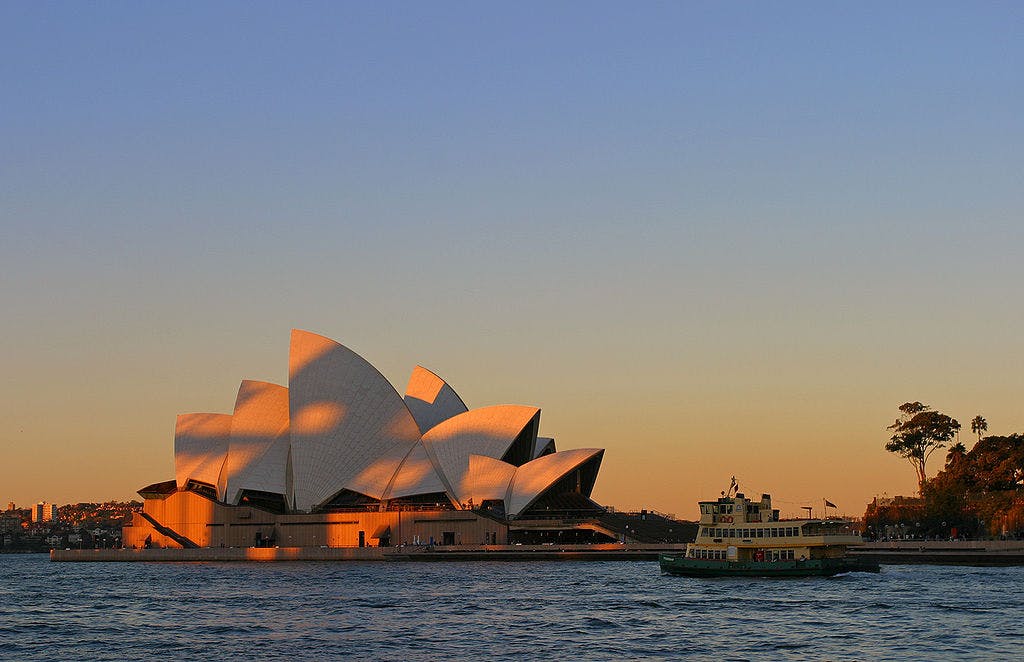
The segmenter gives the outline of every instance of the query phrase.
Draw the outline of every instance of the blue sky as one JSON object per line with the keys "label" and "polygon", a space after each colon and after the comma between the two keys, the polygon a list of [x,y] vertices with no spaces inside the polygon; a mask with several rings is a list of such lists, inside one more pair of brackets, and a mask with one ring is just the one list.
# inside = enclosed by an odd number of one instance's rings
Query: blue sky
{"label": "blue sky", "polygon": [[[800,495],[844,494],[852,513],[873,493],[913,490],[912,471],[881,451],[885,427],[903,401],[922,399],[965,421],[982,412],[996,433],[1021,432],[1020,255],[1024,232],[1023,9],[1015,3],[526,3],[511,7],[473,3],[46,3],[7,3],[0,7],[0,306],[5,312],[0,440],[17,467],[30,463],[42,447],[80,473],[4,469],[0,482],[17,502],[125,497],[142,484],[167,478],[175,413],[229,410],[240,378],[285,380],[288,328],[305,327],[346,343],[379,367],[400,389],[416,361],[447,377],[471,406],[510,401],[538,405],[564,447],[608,447],[596,497],[608,503],[686,511],[703,479],[677,468],[697,465],[713,489],[738,471],[776,494],[793,484]],[[801,478],[802,450],[825,441],[842,477]],[[716,458],[707,440],[724,436],[750,446],[739,458]],[[767,446],[779,460],[768,476],[745,457]],[[654,476],[648,504],[634,503],[637,476]],[[92,475],[110,462],[124,467],[114,481]]]}

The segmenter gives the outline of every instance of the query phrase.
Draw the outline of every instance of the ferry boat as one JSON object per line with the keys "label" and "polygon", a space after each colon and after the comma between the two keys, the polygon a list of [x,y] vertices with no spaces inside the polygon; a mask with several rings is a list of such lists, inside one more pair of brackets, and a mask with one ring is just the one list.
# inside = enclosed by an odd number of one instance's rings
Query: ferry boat
{"label": "ferry boat", "polygon": [[688,544],[684,553],[663,553],[658,556],[662,573],[694,577],[742,576],[783,577],[829,576],[855,571],[878,572],[880,567],[876,561],[845,555],[848,547],[863,544],[860,533],[849,520],[841,519],[804,519],[784,520],[779,518],[779,510],[772,507],[770,494],[762,494],[759,501],[753,501],[740,493],[734,479],[728,491],[715,501],[699,501],[701,516],[696,541]]}

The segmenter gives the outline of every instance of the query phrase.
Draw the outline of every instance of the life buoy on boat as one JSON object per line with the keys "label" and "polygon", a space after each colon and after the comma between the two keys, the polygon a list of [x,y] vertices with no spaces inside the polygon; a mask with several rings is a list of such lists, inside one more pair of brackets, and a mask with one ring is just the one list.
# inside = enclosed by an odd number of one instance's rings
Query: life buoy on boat
{"label": "life buoy on boat", "polygon": [[732,523],[733,521],[733,517],[731,516],[720,516],[720,521],[724,523]]}

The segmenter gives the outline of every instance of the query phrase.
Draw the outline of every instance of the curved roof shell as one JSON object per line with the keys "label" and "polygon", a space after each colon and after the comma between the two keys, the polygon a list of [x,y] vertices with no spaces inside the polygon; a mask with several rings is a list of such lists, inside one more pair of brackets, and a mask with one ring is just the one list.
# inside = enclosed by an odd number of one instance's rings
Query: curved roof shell
{"label": "curved roof shell", "polygon": [[419,427],[422,434],[444,421],[467,411],[468,407],[451,386],[433,372],[421,366],[416,366],[412,372],[406,390],[404,400]]}
{"label": "curved roof shell", "polygon": [[290,417],[294,493],[293,508],[308,510],[328,500],[344,488],[364,493],[368,490],[381,492],[372,486],[385,487],[405,456],[420,437],[419,428],[401,397],[393,387],[374,367],[353,351],[325,337],[305,331],[292,330],[289,363]]}
{"label": "curved roof shell", "polygon": [[232,418],[229,448],[221,483],[218,492],[221,499],[232,504],[237,504],[243,490],[252,490],[286,495],[286,477],[289,448],[289,390],[282,386],[265,382],[245,380],[240,385]]}
{"label": "curved roof shell", "polygon": [[422,443],[417,443],[404,459],[399,469],[395,474],[383,498],[394,499],[423,494],[430,494],[448,491],[446,483],[442,480]]}
{"label": "curved roof shell", "polygon": [[535,443],[533,453],[533,459],[556,452],[555,441],[553,438],[542,437],[538,437]]}
{"label": "curved roof shell", "polygon": [[[604,451],[600,449],[574,449],[546,455],[521,466],[517,469],[510,484],[506,501],[506,513],[513,518],[523,512],[546,491],[571,472],[589,462],[596,462],[599,466]],[[581,485],[581,492],[589,497],[593,484]]]}
{"label": "curved roof shell", "polygon": [[183,488],[190,479],[217,487],[228,450],[232,416],[227,414],[205,413],[178,414],[176,421],[174,446],[175,466],[175,477],[178,488]]}
{"label": "curved roof shell", "polygon": [[517,469],[514,465],[489,457],[471,454],[469,458],[469,469],[466,478],[463,483],[463,495],[467,503],[471,499],[475,505],[480,505],[486,500],[503,500],[507,498],[508,489]]}
{"label": "curved roof shell", "polygon": [[466,482],[470,466],[470,455],[475,454],[501,460],[517,454],[518,446],[526,447],[527,457],[532,453],[540,412],[539,408],[517,405],[499,405],[471,410],[442,422],[423,435],[424,447],[446,484],[448,493],[454,501],[461,503],[465,501]]}

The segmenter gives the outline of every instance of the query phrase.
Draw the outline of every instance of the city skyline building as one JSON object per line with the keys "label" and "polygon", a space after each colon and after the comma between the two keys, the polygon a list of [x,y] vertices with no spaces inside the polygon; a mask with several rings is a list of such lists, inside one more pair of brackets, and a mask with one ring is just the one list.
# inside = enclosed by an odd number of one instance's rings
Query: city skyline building
{"label": "city skyline building", "polygon": [[[40,501],[31,507],[31,522],[37,522],[56,521],[58,518],[58,508],[56,504]],[[13,503],[8,505],[13,506]]]}

